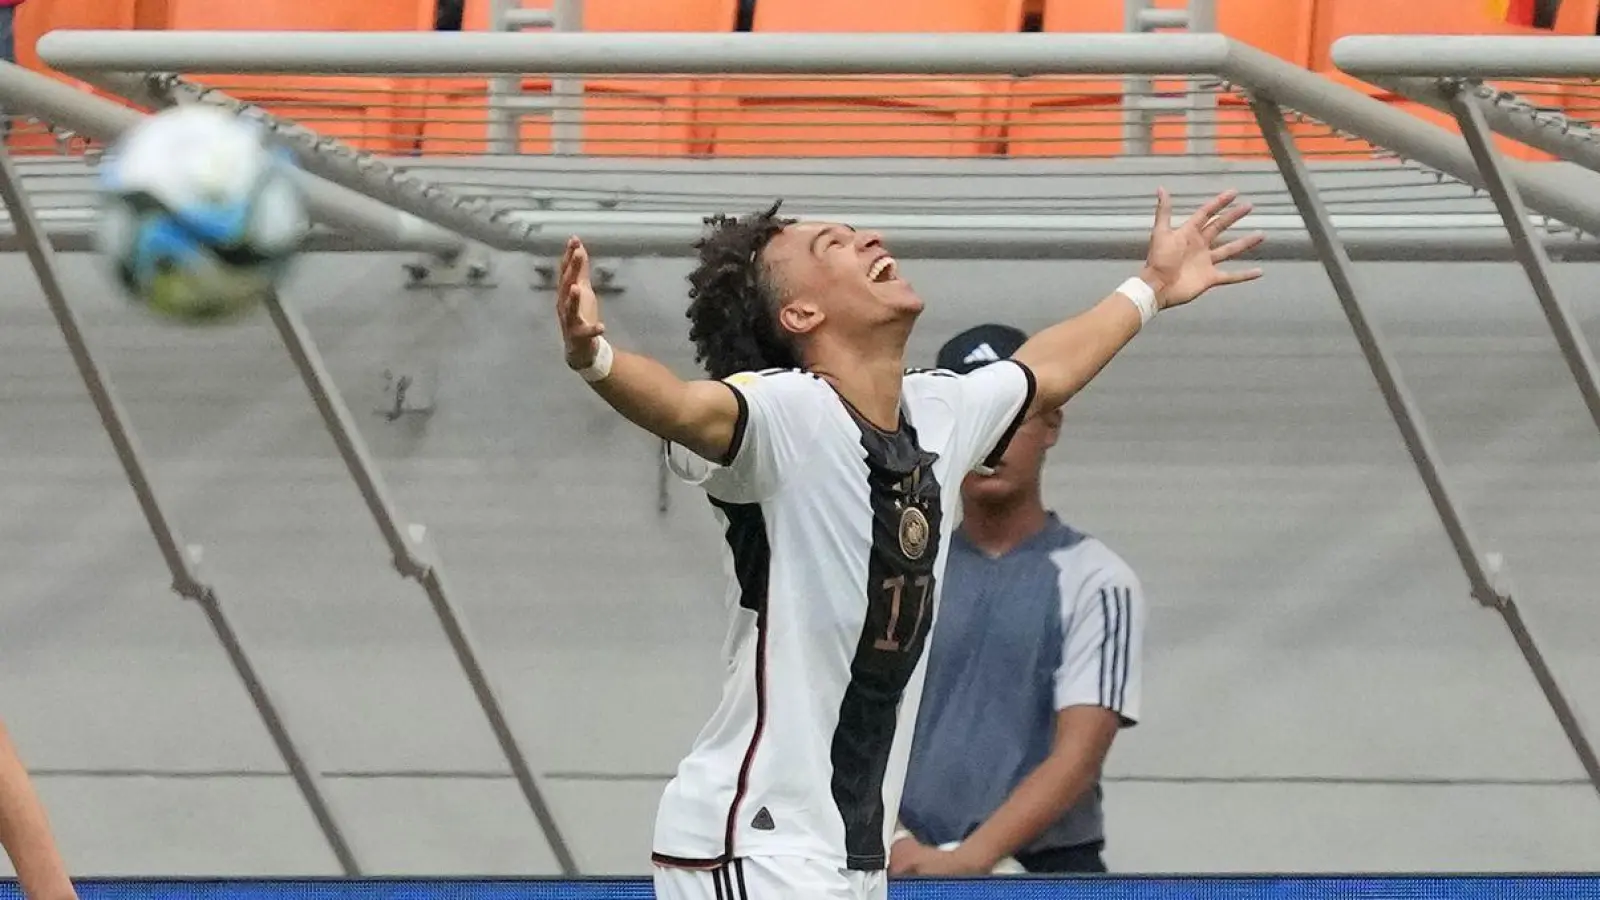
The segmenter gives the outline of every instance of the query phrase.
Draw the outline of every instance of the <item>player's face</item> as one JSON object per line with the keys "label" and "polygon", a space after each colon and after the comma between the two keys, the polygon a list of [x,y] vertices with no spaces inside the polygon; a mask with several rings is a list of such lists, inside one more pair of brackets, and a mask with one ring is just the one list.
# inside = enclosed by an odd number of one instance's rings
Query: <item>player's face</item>
{"label": "player's face", "polygon": [[900,277],[899,266],[884,246],[880,234],[834,223],[802,222],[787,227],[769,242],[762,257],[784,294],[785,302],[779,321],[790,332],[804,334],[826,321],[847,329],[866,328],[917,316],[923,305],[909,283]]}
{"label": "player's face", "polygon": [[993,475],[969,474],[963,483],[963,495],[967,500],[982,504],[1003,504],[1017,501],[1037,491],[1047,451],[1056,444],[1060,431],[1062,414],[1059,409],[1033,415],[1019,427]]}

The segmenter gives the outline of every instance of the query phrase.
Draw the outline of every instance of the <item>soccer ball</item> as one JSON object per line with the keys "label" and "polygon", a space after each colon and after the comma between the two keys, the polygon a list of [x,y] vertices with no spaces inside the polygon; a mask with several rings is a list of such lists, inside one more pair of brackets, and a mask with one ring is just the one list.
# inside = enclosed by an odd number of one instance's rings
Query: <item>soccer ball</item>
{"label": "soccer ball", "polygon": [[195,323],[232,319],[258,305],[279,285],[310,226],[291,157],[268,146],[263,128],[214,107],[184,106],[167,109],[141,122],[110,148],[102,165],[97,243],[130,299],[151,311],[182,322]]}

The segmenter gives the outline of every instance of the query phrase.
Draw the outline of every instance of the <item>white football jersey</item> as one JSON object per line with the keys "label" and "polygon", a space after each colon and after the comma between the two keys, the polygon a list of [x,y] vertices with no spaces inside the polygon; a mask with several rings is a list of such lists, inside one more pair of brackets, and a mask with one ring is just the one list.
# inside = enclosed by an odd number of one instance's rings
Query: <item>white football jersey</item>
{"label": "white football jersey", "polygon": [[922,685],[924,645],[932,627],[952,523],[959,519],[959,486],[966,474],[998,459],[1033,399],[1034,378],[1024,365],[1007,360],[961,376],[945,371],[912,371],[903,380],[900,429],[885,433],[856,412],[825,379],[789,369],[727,378],[742,409],[729,457],[716,465],[676,447],[667,450],[677,475],[704,488],[726,533],[731,623],[725,647],[728,673],[719,705],[665,791],[658,813],[653,859],[664,866],[710,867],[747,856],[795,856],[823,860],[841,869],[881,870],[903,787]]}

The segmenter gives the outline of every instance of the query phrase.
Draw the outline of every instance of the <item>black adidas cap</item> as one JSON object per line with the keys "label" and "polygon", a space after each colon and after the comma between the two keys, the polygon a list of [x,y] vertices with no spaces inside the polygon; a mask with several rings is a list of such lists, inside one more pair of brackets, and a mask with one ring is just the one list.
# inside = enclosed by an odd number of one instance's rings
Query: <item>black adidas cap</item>
{"label": "black adidas cap", "polygon": [[938,352],[936,363],[937,368],[953,371],[960,374],[966,374],[992,362],[1011,357],[1029,339],[1026,333],[1012,326],[997,324],[983,324],[964,331],[947,341]]}

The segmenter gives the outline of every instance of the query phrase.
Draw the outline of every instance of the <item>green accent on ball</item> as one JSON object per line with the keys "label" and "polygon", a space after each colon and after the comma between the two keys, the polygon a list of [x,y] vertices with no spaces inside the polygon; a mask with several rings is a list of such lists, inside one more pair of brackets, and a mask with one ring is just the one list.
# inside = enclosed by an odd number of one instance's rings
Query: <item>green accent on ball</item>
{"label": "green accent on ball", "polygon": [[252,310],[265,300],[268,288],[245,278],[229,279],[234,282],[225,288],[219,285],[207,285],[181,272],[168,270],[156,274],[151,280],[144,298],[149,309],[163,317],[187,324],[205,325],[229,322]]}

